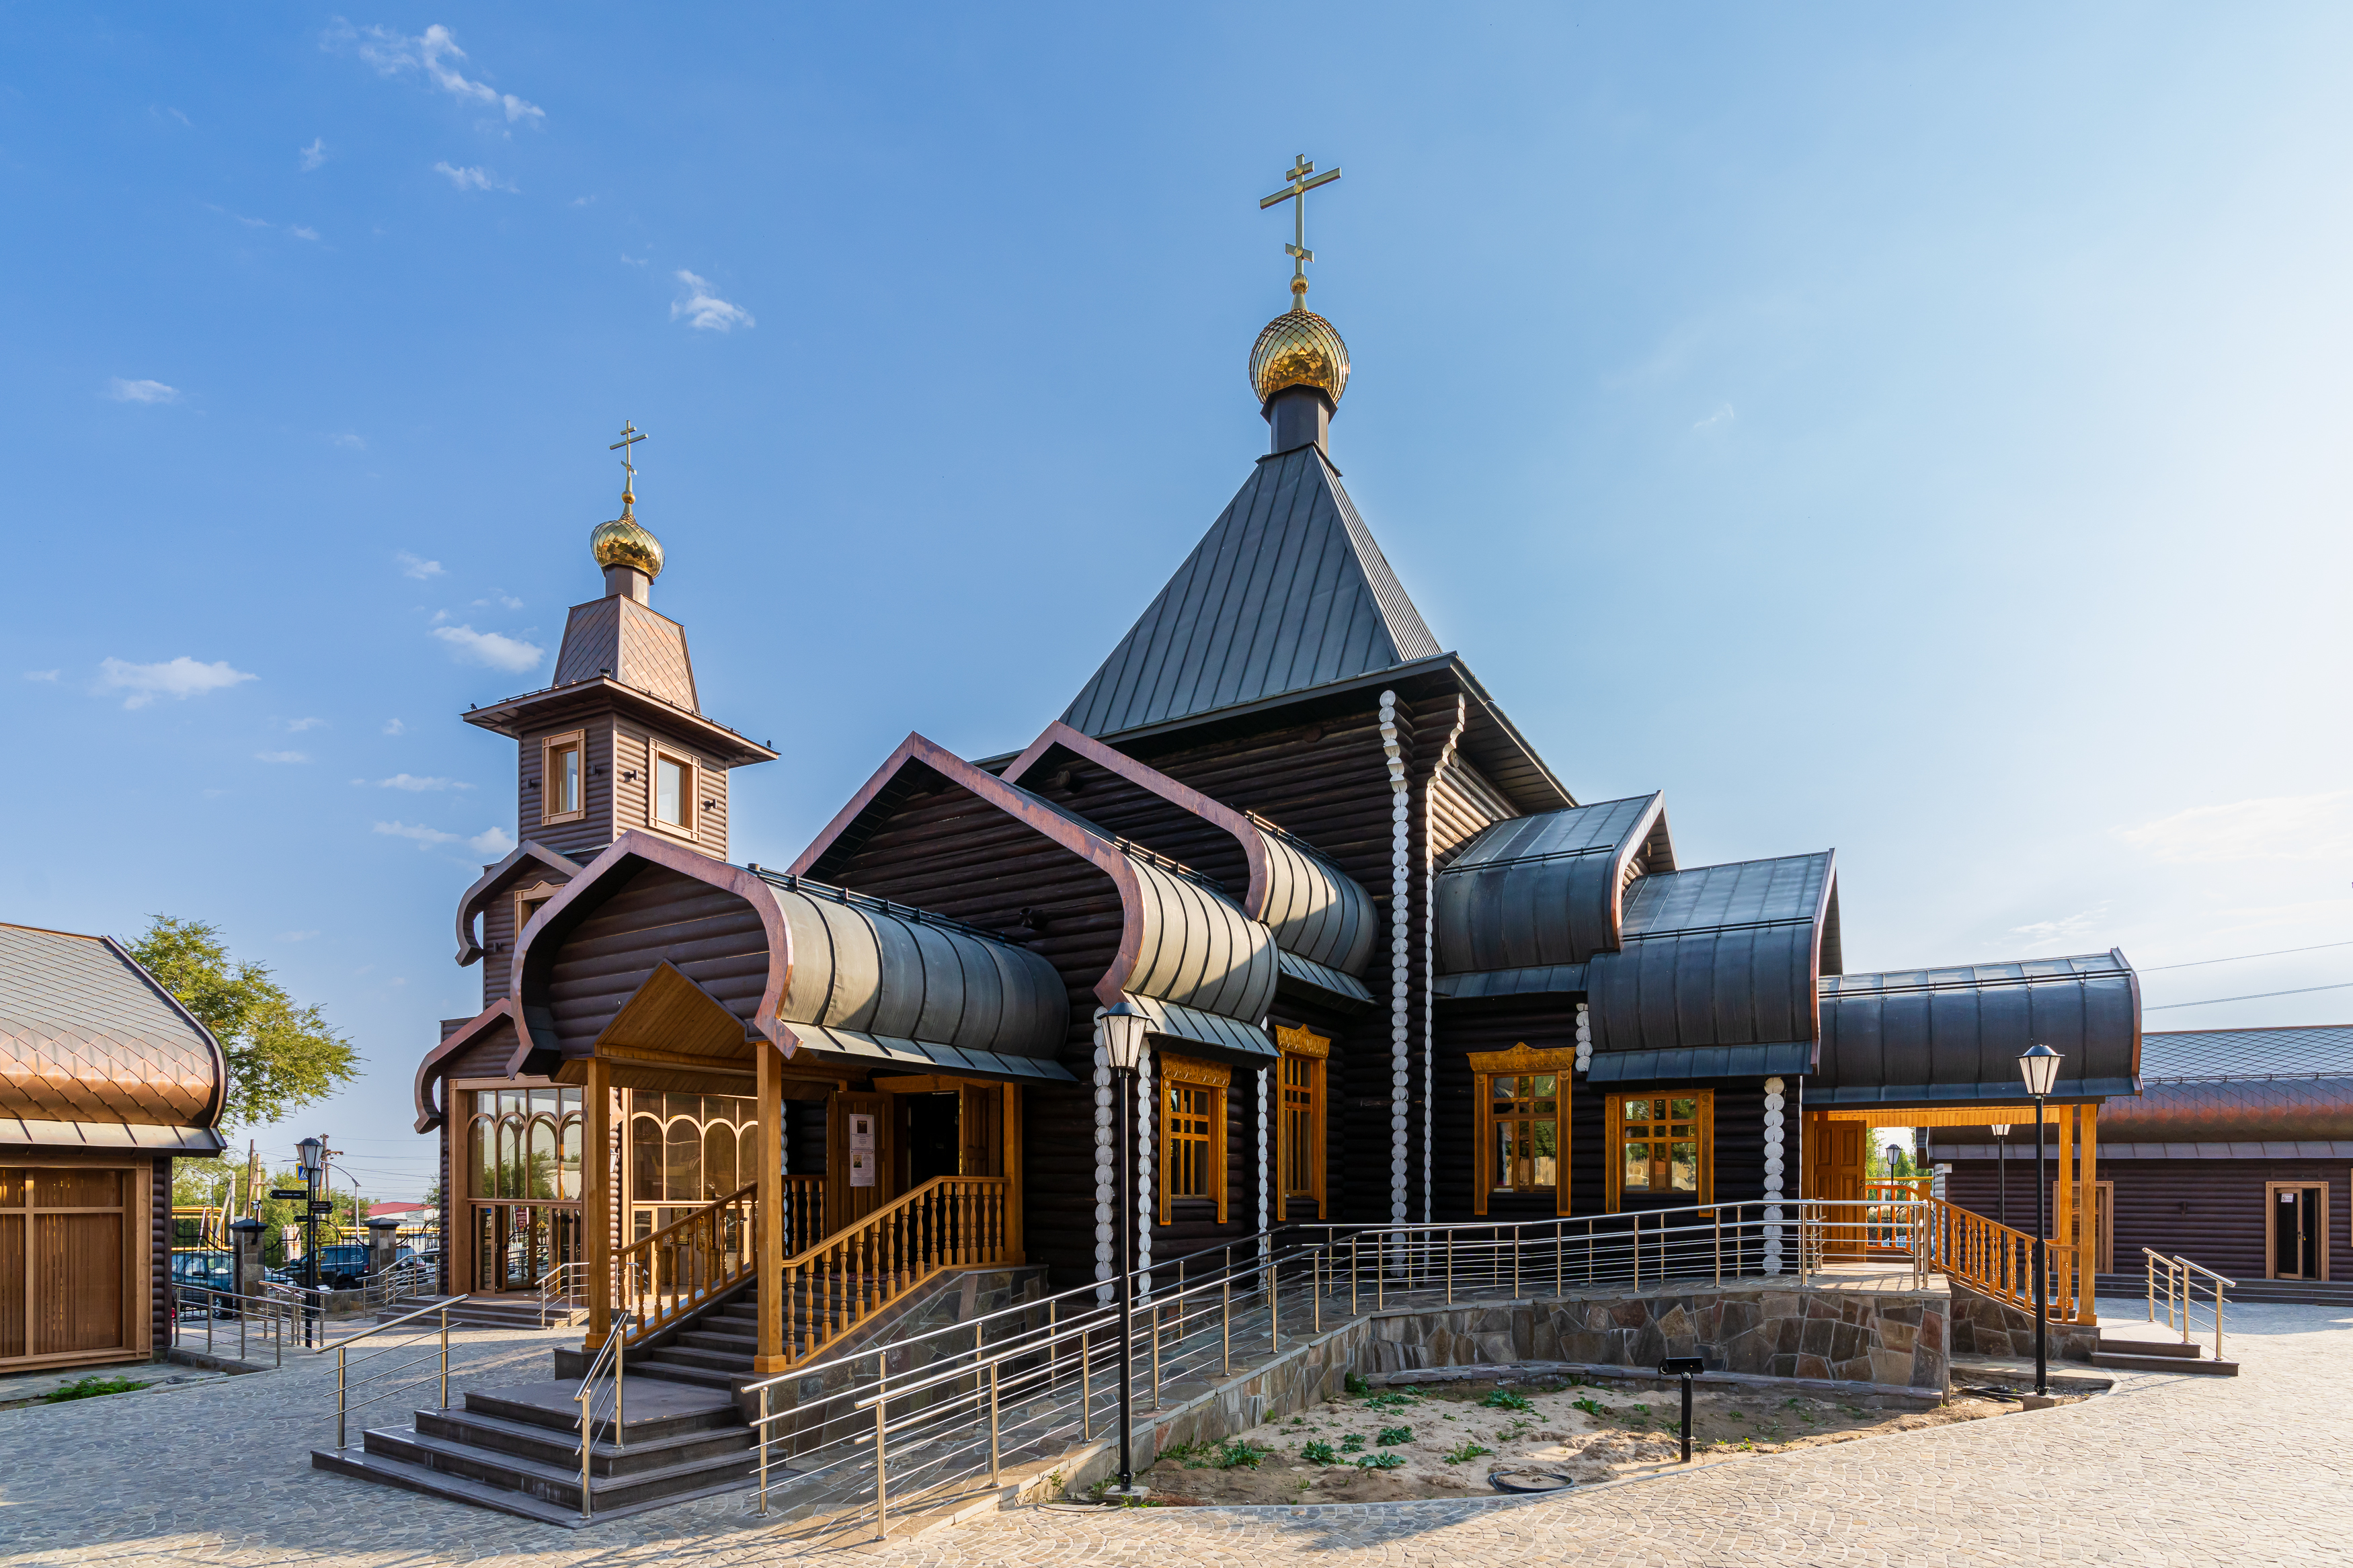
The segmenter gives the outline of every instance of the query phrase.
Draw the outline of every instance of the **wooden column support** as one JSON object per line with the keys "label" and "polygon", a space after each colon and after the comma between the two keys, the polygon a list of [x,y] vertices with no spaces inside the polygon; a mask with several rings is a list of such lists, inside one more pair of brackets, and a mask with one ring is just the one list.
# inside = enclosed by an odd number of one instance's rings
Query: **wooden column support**
{"label": "wooden column support", "polygon": [[583,1146],[582,1222],[586,1233],[589,1277],[586,1286],[590,1317],[585,1347],[593,1351],[604,1345],[611,1331],[614,1292],[612,1277],[613,1200],[611,1174],[613,1161],[610,1068],[602,1058],[589,1058],[583,1091]]}
{"label": "wooden column support", "polygon": [[773,1044],[762,1040],[754,1045],[758,1146],[755,1221],[757,1321],[754,1375],[765,1378],[786,1369],[783,1341],[784,1174],[781,1163],[783,1104],[780,1053]]}
{"label": "wooden column support", "polygon": [[1002,1085],[1002,1153],[1000,1172],[1008,1183],[1004,1190],[1004,1244],[1007,1260],[1014,1264],[1025,1263],[1022,1214],[1024,1202],[1022,1116],[1022,1091],[1019,1084]]}

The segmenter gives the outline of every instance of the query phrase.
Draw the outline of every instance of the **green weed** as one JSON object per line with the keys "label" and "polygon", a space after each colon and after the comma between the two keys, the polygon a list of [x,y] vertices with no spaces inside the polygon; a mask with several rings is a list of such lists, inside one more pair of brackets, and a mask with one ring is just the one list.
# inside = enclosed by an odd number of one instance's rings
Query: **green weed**
{"label": "green weed", "polygon": [[1353,1453],[1359,1451],[1365,1447],[1366,1439],[1362,1434],[1350,1434],[1344,1436],[1340,1446],[1343,1452]]}
{"label": "green weed", "polygon": [[149,1386],[147,1383],[132,1381],[126,1378],[90,1375],[38,1396],[45,1402],[57,1403],[134,1391]]}
{"label": "green weed", "polygon": [[1532,1404],[1525,1396],[1509,1390],[1499,1388],[1488,1393],[1479,1403],[1482,1407],[1524,1412],[1533,1409]]}
{"label": "green weed", "polygon": [[1356,1468],[1381,1470],[1403,1468],[1407,1462],[1404,1456],[1391,1452],[1383,1452],[1361,1457],[1355,1461]]}
{"label": "green weed", "polygon": [[1381,1428],[1376,1439],[1377,1447],[1388,1447],[1408,1443],[1413,1440],[1412,1427],[1400,1426]]}
{"label": "green weed", "polygon": [[1305,1443],[1301,1451],[1302,1457],[1310,1463],[1319,1466],[1327,1466],[1335,1462],[1337,1456],[1332,1445],[1325,1441],[1317,1440]]}
{"label": "green weed", "polygon": [[1494,1451],[1472,1441],[1465,1441],[1448,1452],[1444,1457],[1445,1463],[1459,1464],[1482,1457],[1490,1455]]}

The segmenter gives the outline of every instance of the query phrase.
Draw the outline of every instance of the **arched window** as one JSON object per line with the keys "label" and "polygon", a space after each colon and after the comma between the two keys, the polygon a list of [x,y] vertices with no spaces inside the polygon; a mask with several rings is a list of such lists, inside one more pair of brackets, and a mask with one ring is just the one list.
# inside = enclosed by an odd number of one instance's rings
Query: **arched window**
{"label": "arched window", "polygon": [[705,1128],[703,1149],[703,1200],[708,1202],[727,1196],[736,1189],[737,1138],[735,1129],[725,1121],[713,1121]]}
{"label": "arched window", "polygon": [[631,1190],[638,1201],[645,1203],[659,1201],[661,1195],[662,1128],[658,1119],[650,1115],[638,1115],[631,1121],[629,1139]]}
{"label": "arched window", "polygon": [[554,1198],[557,1175],[557,1129],[553,1116],[538,1115],[530,1119],[527,1128],[528,1152],[530,1163],[525,1187],[525,1194],[533,1199]]}

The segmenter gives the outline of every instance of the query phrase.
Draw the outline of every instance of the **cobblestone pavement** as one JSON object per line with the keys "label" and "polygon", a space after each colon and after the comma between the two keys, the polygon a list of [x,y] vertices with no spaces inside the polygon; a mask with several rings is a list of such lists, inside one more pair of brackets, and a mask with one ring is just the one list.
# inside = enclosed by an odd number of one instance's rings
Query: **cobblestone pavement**
{"label": "cobblestone pavement", "polygon": [[[0,1414],[0,1564],[215,1564],[237,1568],[334,1563],[381,1568],[457,1562],[566,1568],[634,1568],[687,1556],[724,1567],[847,1556],[934,1568],[1110,1563],[1239,1568],[1316,1555],[1317,1568],[1430,1563],[1461,1568],[1552,1561],[1694,1568],[1757,1563],[1962,1565],[2071,1563],[2296,1565],[2353,1563],[2353,1315],[2333,1309],[2246,1306],[2234,1310],[2231,1347],[2242,1376],[2122,1375],[2115,1393],[2073,1406],[1776,1455],[1551,1498],[1299,1509],[1155,1510],[1098,1514],[1027,1509],[877,1547],[807,1538],[748,1517],[743,1497],[718,1498],[573,1532],[311,1471],[308,1449],[332,1438],[332,1357],[252,1377]],[[470,1383],[543,1376],[554,1335],[479,1331],[459,1335],[456,1354]],[[2139,1308],[2118,1303],[2112,1321],[2127,1333]]]}

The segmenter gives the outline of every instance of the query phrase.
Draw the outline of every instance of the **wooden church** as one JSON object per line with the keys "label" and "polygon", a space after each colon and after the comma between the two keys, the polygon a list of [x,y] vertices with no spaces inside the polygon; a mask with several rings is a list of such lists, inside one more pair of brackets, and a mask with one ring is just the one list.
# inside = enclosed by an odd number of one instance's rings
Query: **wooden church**
{"label": "wooden church", "polygon": [[[650,604],[663,553],[633,510],[591,536],[606,593],[572,609],[551,686],[463,715],[515,744],[520,845],[459,899],[457,959],[483,966],[482,1010],[449,1024],[417,1069],[417,1129],[440,1136],[449,1291],[526,1291],[575,1265],[599,1344],[648,1248],[702,1226],[735,1268],[761,1272],[942,1212],[970,1259],[1044,1265],[1057,1289],[1112,1276],[1123,1222],[1140,1265],[1287,1223],[1533,1218],[1860,1192],[1870,1125],[2023,1121],[2015,1058],[2038,1040],[2065,1054],[2054,1108],[2073,1130],[2066,1182],[2095,1181],[2097,1105],[2136,1091],[2140,1014],[2134,973],[2118,953],[1878,974],[1844,974],[1835,855],[1803,844],[1730,865],[1685,865],[1661,795],[1582,802],[1416,608],[1343,486],[1330,436],[1349,380],[1348,350],[1294,276],[1293,306],[1260,333],[1248,369],[1271,437],[1230,501],[1058,718],[1003,755],[970,760],[911,733],[787,868],[729,858],[730,774],[777,755],[702,711],[685,629]],[[1113,1079],[1094,1039],[1097,1010],[1124,1002],[1150,1018],[1129,1215],[1114,1206]],[[766,1290],[750,1372],[773,1373],[823,1348]]]}

